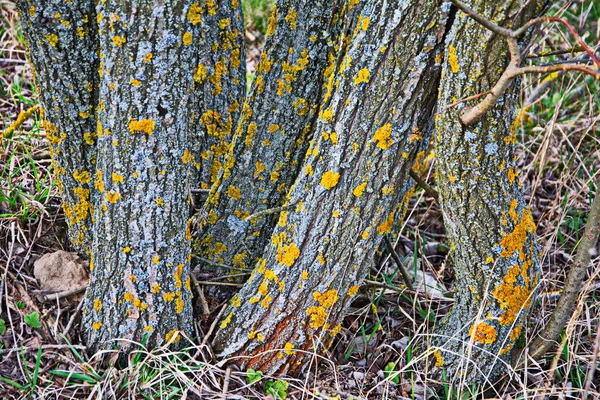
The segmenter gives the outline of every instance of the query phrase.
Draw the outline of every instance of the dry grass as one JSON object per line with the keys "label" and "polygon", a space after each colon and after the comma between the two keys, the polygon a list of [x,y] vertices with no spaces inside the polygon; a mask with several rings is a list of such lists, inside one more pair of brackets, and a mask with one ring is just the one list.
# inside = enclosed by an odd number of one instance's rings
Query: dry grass
{"label": "dry grass", "polygon": [[[141,344],[125,368],[114,368],[110,351],[89,358],[85,355],[79,331],[80,301],[70,298],[54,303],[41,303],[36,296],[37,285],[32,272],[33,261],[41,255],[66,245],[59,196],[51,178],[47,143],[35,115],[0,144],[0,318],[6,322],[6,332],[0,335],[0,394],[1,398],[181,398],[185,394],[190,398],[259,398],[265,394],[265,382],[277,380],[269,376],[247,385],[247,373],[229,370],[216,360],[209,346],[190,342],[188,350],[176,353],[165,349],[147,351]],[[600,260],[595,257],[588,279],[559,346],[539,362],[528,360],[515,369],[505,364],[506,379],[483,386],[457,390],[456,381],[442,382],[442,391],[434,395],[424,359],[433,349],[426,347],[434,325],[452,307],[452,299],[444,292],[441,297],[419,294],[419,306],[413,306],[414,293],[407,290],[396,267],[387,256],[376,261],[371,275],[345,318],[340,339],[325,357],[313,355],[306,374],[300,379],[286,379],[289,398],[403,398],[540,398],[600,398],[600,376],[598,354],[600,302]],[[519,346],[524,349],[539,332],[552,311],[575,253],[574,249],[582,233],[591,200],[598,189],[593,186],[593,179],[600,171],[600,143],[598,132],[600,113],[599,83],[579,74],[559,75],[551,81],[528,75],[523,81],[520,142],[521,178],[538,225],[538,236],[542,249],[543,276],[541,296]],[[436,279],[443,290],[451,291],[453,279],[452,261],[447,252],[441,214],[436,204],[421,192],[411,200],[409,214],[396,247],[408,267],[420,269]],[[0,0],[0,131],[5,128],[36,101],[12,3]],[[587,2],[573,4],[561,11],[581,32],[588,43],[597,45],[600,35],[600,7]],[[537,37],[536,53],[568,48],[569,36],[555,26]],[[34,329],[25,322],[25,316],[35,312],[40,314],[41,327]],[[533,60],[542,63],[558,61],[569,54]],[[209,302],[212,319],[220,312],[215,299]],[[201,321],[198,328],[206,331],[211,319]]]}

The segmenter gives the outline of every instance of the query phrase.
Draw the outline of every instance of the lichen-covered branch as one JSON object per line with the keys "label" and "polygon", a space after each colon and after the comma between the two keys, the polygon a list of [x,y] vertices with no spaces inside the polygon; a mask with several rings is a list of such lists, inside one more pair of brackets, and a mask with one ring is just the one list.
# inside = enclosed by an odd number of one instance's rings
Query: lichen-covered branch
{"label": "lichen-covered branch", "polygon": [[43,124],[50,146],[53,170],[63,197],[63,208],[69,228],[69,239],[75,250],[84,255],[89,249],[91,241],[91,218],[94,200],[92,192],[94,167],[96,156],[96,112],[99,78],[97,73],[99,64],[96,24],[95,2],[90,0],[78,1],[76,5],[60,0],[18,0],[17,5],[21,15],[21,23],[29,48],[29,59],[33,67],[35,81],[45,113]]}
{"label": "lichen-covered branch", "polygon": [[[581,240],[578,245],[574,263],[569,271],[565,282],[564,289],[554,310],[545,328],[533,342],[530,346],[529,353],[534,358],[539,360],[555,342],[564,328],[567,322],[572,315],[575,303],[581,291],[581,284],[585,280],[592,256],[597,254],[597,245],[600,234],[600,196],[598,190],[591,206],[585,229]],[[597,175],[595,184],[596,188],[600,188],[600,175]]]}
{"label": "lichen-covered branch", "polygon": [[[436,158],[438,189],[448,237],[452,248],[456,274],[454,307],[434,333],[433,344],[439,348],[435,353],[438,367],[445,369],[449,380],[459,379],[464,384],[495,379],[504,369],[499,366],[508,361],[509,353],[520,333],[531,305],[535,299],[539,275],[538,248],[535,241],[535,222],[522,194],[514,150],[516,138],[515,127],[511,125],[517,100],[517,86],[511,86],[502,94],[498,94],[495,106],[467,127],[460,122],[460,110],[465,104],[441,111],[436,117]],[[440,85],[441,104],[448,104],[479,93],[491,82],[497,82],[509,63],[509,49],[502,38],[459,11],[448,38],[442,81]],[[532,19],[544,10],[543,2],[534,2],[521,9],[521,2],[473,1],[472,6],[476,13],[499,24]]]}
{"label": "lichen-covered branch", "polygon": [[187,37],[196,20],[197,3],[187,0],[174,0],[166,3],[154,0],[132,1],[99,2],[97,9],[101,62],[99,72],[101,79],[97,130],[98,154],[95,174],[91,177],[98,200],[94,215],[90,286],[86,292],[83,310],[83,327],[88,348],[91,352],[116,345],[123,350],[131,349],[132,343],[127,341],[111,342],[115,338],[142,341],[150,348],[171,340],[178,341],[177,331],[192,334],[192,317],[189,269],[191,235],[187,232],[190,152],[190,131],[191,115],[197,110],[193,95],[198,37]]}
{"label": "lichen-covered branch", "polygon": [[296,204],[291,210],[282,212],[263,256],[241,292],[232,298],[213,343],[221,357],[244,355],[249,357],[236,361],[244,368],[253,367],[267,372],[298,372],[307,354],[325,352],[332,339],[340,330],[341,319],[369,269],[373,255],[383,236],[391,230],[396,215],[410,194],[406,181],[425,135],[435,105],[443,37],[448,7],[442,7],[441,2],[387,1],[365,1],[347,33],[339,40],[339,56],[328,75],[326,90],[311,143],[298,178],[287,195],[286,204]]}
{"label": "lichen-covered branch", "polygon": [[[276,3],[267,28],[267,40],[252,88],[244,104],[241,117],[232,140],[234,146],[218,148],[229,152],[223,164],[219,161],[213,163],[213,178],[218,178],[200,215],[200,228],[194,244],[194,251],[199,257],[240,268],[251,267],[262,253],[279,213],[265,215],[246,222],[248,216],[269,209],[280,207],[287,192],[295,178],[301,165],[299,161],[305,153],[320,104],[323,80],[330,76],[334,58],[329,41],[336,36],[332,24],[334,0],[302,1],[281,0]],[[230,126],[216,123],[210,129],[229,131]]]}

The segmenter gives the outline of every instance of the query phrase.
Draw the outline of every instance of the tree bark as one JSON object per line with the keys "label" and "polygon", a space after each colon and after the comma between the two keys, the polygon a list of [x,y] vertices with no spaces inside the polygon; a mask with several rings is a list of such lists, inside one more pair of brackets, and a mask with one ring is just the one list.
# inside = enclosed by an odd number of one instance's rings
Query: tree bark
{"label": "tree bark", "polygon": [[382,236],[390,231],[398,206],[407,195],[406,179],[423,140],[435,104],[439,73],[436,55],[440,57],[448,7],[441,7],[441,2],[366,1],[351,28],[336,44],[339,50],[335,71],[329,76],[313,139],[297,181],[289,191],[285,203],[289,208],[282,212],[263,257],[238,295],[233,297],[213,343],[220,357],[244,355],[238,362],[242,368],[256,368],[268,373],[282,372],[294,373],[299,370],[307,354],[324,352],[334,336],[340,331],[340,320],[368,270],[374,253]]}
{"label": "tree bark", "polygon": [[189,269],[190,261],[190,236],[187,232],[190,153],[190,123],[198,109],[193,93],[194,86],[193,73],[197,66],[197,47],[200,41],[198,36],[187,37],[202,16],[201,5],[187,0],[165,2],[145,0],[133,3],[126,1],[100,2],[97,7],[101,65],[98,72],[101,79],[98,107],[98,153],[94,183],[99,199],[94,214],[91,281],[85,295],[83,310],[83,327],[89,351],[93,352],[116,345],[121,349],[128,350],[134,346],[128,341],[110,342],[116,338],[144,342],[149,348],[171,341],[179,341],[178,331],[192,335],[192,317]]}
{"label": "tree bark", "polygon": [[[531,306],[536,298],[539,275],[539,249],[535,240],[536,225],[522,194],[515,152],[516,131],[511,124],[517,102],[518,85],[514,85],[500,99],[496,105],[477,122],[468,126],[462,125],[458,116],[465,104],[440,112],[436,117],[436,154],[438,187],[449,243],[454,252],[455,286],[455,305],[434,333],[433,344],[439,349],[434,352],[437,366],[445,369],[447,378],[469,384],[476,381],[492,381],[506,370],[501,367],[509,361],[509,353],[520,334]],[[477,23],[462,12],[458,12],[448,39],[440,91],[440,107],[488,90],[497,80],[508,63],[507,41]],[[474,1],[469,4],[478,13],[502,26],[518,26],[544,11],[543,2],[532,2],[522,7],[520,2]]]}
{"label": "tree bark", "polygon": [[[200,189],[207,190],[217,179],[227,154],[246,94],[246,66],[244,48],[244,22],[240,0],[225,0],[202,5],[200,22],[192,26],[191,35],[186,39],[200,41],[196,47],[198,52],[198,61],[194,74],[196,101],[199,112],[193,115],[191,143],[192,143],[192,189]],[[204,195],[197,196],[199,205],[208,196]]]}
{"label": "tree bark", "polygon": [[29,59],[33,67],[35,83],[38,89],[45,116],[43,124],[50,146],[54,174],[63,198],[63,207],[70,241],[74,249],[82,255],[89,251],[91,240],[91,218],[93,211],[93,180],[96,138],[96,109],[99,80],[97,72],[99,63],[94,1],[82,0],[76,6],[60,0],[19,0],[17,4],[21,17],[21,23],[29,48]]}
{"label": "tree bark", "polygon": [[243,107],[242,114],[234,135],[233,144],[223,165],[214,162],[211,180],[218,176],[218,184],[213,186],[201,214],[199,231],[194,244],[194,252],[202,260],[227,264],[239,269],[251,268],[262,253],[277,220],[278,212],[247,220],[250,215],[282,206],[285,195],[295,178],[301,165],[298,161],[306,151],[320,102],[322,81],[331,71],[326,71],[328,59],[331,65],[333,56],[328,42],[334,35],[332,25],[334,0],[302,1],[280,0],[276,4],[267,29],[267,42],[250,92]]}

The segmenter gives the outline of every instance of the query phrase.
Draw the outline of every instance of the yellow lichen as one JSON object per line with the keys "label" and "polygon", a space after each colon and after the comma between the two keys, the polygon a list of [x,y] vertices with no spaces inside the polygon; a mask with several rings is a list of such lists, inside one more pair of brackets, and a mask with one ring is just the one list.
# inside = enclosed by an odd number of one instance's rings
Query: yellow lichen
{"label": "yellow lichen", "polygon": [[278,251],[277,260],[280,264],[290,267],[295,263],[300,254],[298,247],[293,243],[278,247]]}
{"label": "yellow lichen", "polygon": [[129,130],[132,135],[136,132],[143,132],[149,135],[151,135],[155,127],[155,122],[151,119],[144,119],[140,120],[130,120],[129,125]]}
{"label": "yellow lichen", "polygon": [[99,321],[98,322],[94,322],[92,325],[92,328],[95,330],[99,330],[103,325],[103,323]]}
{"label": "yellow lichen", "polygon": [[112,191],[111,191],[107,193],[106,196],[107,201],[114,204],[115,203],[119,200],[120,196],[118,192]]}
{"label": "yellow lichen", "polygon": [[379,128],[375,133],[373,140],[376,144],[378,148],[386,150],[394,143],[391,137],[391,133],[392,129],[391,124],[388,123]]}
{"label": "yellow lichen", "polygon": [[103,304],[101,300],[100,299],[96,299],[94,300],[94,304],[93,306],[96,311],[100,311],[102,308]]}
{"label": "yellow lichen", "polygon": [[182,40],[183,44],[187,46],[191,44],[192,43],[192,39],[193,37],[191,32],[185,32],[182,38]]}
{"label": "yellow lichen", "polygon": [[165,338],[166,342],[169,342],[176,343],[180,340],[181,336],[180,334],[179,336],[179,331],[178,329],[174,329],[172,330],[166,334]]}
{"label": "yellow lichen", "polygon": [[370,74],[369,70],[366,68],[362,68],[357,74],[354,79],[354,84],[357,85],[361,83],[367,83],[369,82]]}
{"label": "yellow lichen", "polygon": [[117,47],[122,47],[122,46],[126,41],[126,39],[122,37],[118,36],[113,36],[112,38],[113,44]]}
{"label": "yellow lichen", "polygon": [[191,4],[187,14],[187,19],[193,24],[191,25],[196,25],[202,21],[202,12],[203,12],[202,8],[198,2]]}
{"label": "yellow lichen", "polygon": [[456,53],[456,49],[453,45],[449,45],[449,63],[451,68],[454,73],[458,73],[459,71],[459,66],[457,57]]}
{"label": "yellow lichen", "polygon": [[230,312],[223,320],[220,325],[220,329],[225,329],[229,324],[230,323],[233,316],[233,312]]}
{"label": "yellow lichen", "polygon": [[355,187],[352,193],[355,197],[359,198],[363,195],[365,188],[366,190],[367,183],[366,181],[361,184]]}
{"label": "yellow lichen", "polygon": [[496,329],[492,326],[484,322],[481,322],[476,325],[472,325],[469,330],[469,335],[472,336],[474,341],[479,343],[486,344],[493,344],[496,340]]}
{"label": "yellow lichen", "polygon": [[330,171],[326,171],[322,176],[321,178],[320,185],[324,187],[325,189],[330,190],[335,187],[338,183],[339,182],[340,174],[337,172]]}
{"label": "yellow lichen", "polygon": [[230,185],[227,190],[226,192],[227,196],[234,199],[235,200],[239,200],[241,197],[241,189],[236,187],[232,185]]}

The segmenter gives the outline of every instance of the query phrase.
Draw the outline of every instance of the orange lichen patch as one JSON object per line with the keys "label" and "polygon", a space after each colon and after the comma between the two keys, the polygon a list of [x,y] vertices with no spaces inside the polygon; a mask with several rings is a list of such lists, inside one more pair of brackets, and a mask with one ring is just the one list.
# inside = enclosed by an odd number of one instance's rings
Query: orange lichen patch
{"label": "orange lichen patch", "polygon": [[180,334],[179,336],[179,331],[178,329],[174,329],[172,330],[166,334],[165,338],[166,342],[171,342],[172,339],[172,343],[176,343],[180,340],[181,336]]}
{"label": "orange lichen patch", "polygon": [[192,39],[193,37],[191,32],[187,32],[183,34],[182,40],[183,44],[187,46],[191,44],[192,43]]}
{"label": "orange lichen patch", "polygon": [[232,307],[240,307],[241,305],[241,300],[239,296],[239,295],[236,294],[231,298],[230,303]]}
{"label": "orange lichen patch", "polygon": [[175,294],[171,292],[167,292],[163,294],[163,300],[167,302],[171,302],[175,297]]}
{"label": "orange lichen patch", "polygon": [[299,256],[300,252],[297,246],[293,243],[282,246],[278,246],[278,250],[277,261],[281,264],[291,267],[295,262]]}
{"label": "orange lichen patch", "polygon": [[176,270],[174,274],[175,283],[175,287],[179,289],[182,285],[182,279],[181,279],[183,272],[184,264],[178,264],[176,268]]}
{"label": "orange lichen patch", "polygon": [[309,275],[308,272],[309,271],[303,270],[301,274],[301,278],[304,280],[308,280]]}
{"label": "orange lichen patch", "polygon": [[314,300],[321,304],[324,308],[330,308],[339,298],[337,289],[332,289],[321,293],[316,290],[313,294]]}
{"label": "orange lichen patch", "polygon": [[100,311],[102,308],[103,304],[101,300],[100,299],[96,299],[94,300],[94,304],[93,306],[96,311]]}
{"label": "orange lichen patch", "polygon": [[321,113],[321,118],[326,122],[331,122],[329,121],[333,120],[333,112],[331,108],[330,108],[323,110]]}
{"label": "orange lichen patch", "polygon": [[266,34],[267,37],[272,36],[275,32],[277,26],[277,22],[278,14],[277,6],[275,5],[271,14],[268,20],[268,24]]}
{"label": "orange lichen patch", "polygon": [[192,157],[192,156],[191,152],[187,149],[186,149],[183,154],[182,157],[182,161],[184,164],[188,164]]}
{"label": "orange lichen patch", "polygon": [[153,263],[157,265],[160,263],[160,256],[154,256],[152,260]]}
{"label": "orange lichen patch", "polygon": [[126,41],[126,39],[122,37],[118,36],[113,36],[112,39],[113,44],[117,47],[122,47],[122,46]]}
{"label": "orange lichen patch", "polygon": [[155,122],[151,119],[144,119],[140,120],[130,120],[129,125],[129,130],[132,135],[136,132],[143,132],[149,135],[151,135],[155,127]]}
{"label": "orange lichen patch", "polygon": [[120,183],[124,181],[124,177],[118,173],[112,172],[111,177],[112,181],[116,183]]}
{"label": "orange lichen patch", "polygon": [[144,329],[145,332],[150,332],[154,331],[154,328],[153,327],[148,325],[149,326],[145,326]]}
{"label": "orange lichen patch", "polygon": [[508,179],[510,184],[512,185],[518,175],[518,172],[515,171],[514,167],[510,167],[508,171]]}
{"label": "orange lichen patch", "polygon": [[442,355],[440,351],[439,350],[435,350],[434,349],[433,354],[436,360],[435,365],[440,368],[444,366],[444,363]]}
{"label": "orange lichen patch", "polygon": [[486,344],[493,344],[496,340],[496,329],[492,326],[484,322],[481,322],[476,325],[478,326],[472,325],[469,330],[469,335],[473,337],[474,341],[479,343]]}
{"label": "orange lichen patch", "polygon": [[514,254],[515,250],[521,252],[527,239],[528,234],[532,234],[535,233],[536,227],[530,210],[527,206],[522,212],[521,220],[515,227],[512,233],[507,234],[500,242],[500,244],[504,249],[501,253],[501,257],[509,257]]}
{"label": "orange lichen patch", "polygon": [[202,21],[202,12],[203,12],[202,8],[198,2],[191,4],[187,14],[187,19],[193,24],[191,25],[196,25]]}
{"label": "orange lichen patch", "polygon": [[219,329],[224,329],[228,326],[231,321],[233,316],[233,312],[230,312],[222,321],[219,327],[221,328]]}
{"label": "orange lichen patch", "polygon": [[151,288],[151,292],[154,294],[158,294],[160,292],[161,288],[161,287],[158,283],[154,283]]}
{"label": "orange lichen patch", "polygon": [[325,189],[330,190],[337,185],[339,181],[340,176],[339,172],[327,171],[321,177],[320,185],[324,187]]}
{"label": "orange lichen patch", "polygon": [[528,308],[531,302],[531,297],[532,291],[528,286],[527,281],[522,286],[516,281],[521,271],[521,267],[517,264],[509,269],[501,284],[496,287],[493,294],[498,302],[501,309],[506,310],[499,318],[499,323],[505,326],[514,323],[522,309]]}
{"label": "orange lichen patch", "polygon": [[387,185],[382,188],[382,192],[384,195],[388,195],[393,194],[395,190],[395,186],[393,185]]}
{"label": "orange lichen patch", "polygon": [[99,330],[103,325],[103,323],[98,321],[99,322],[96,322],[92,324],[92,328],[95,330]]}
{"label": "orange lichen patch", "polygon": [[351,297],[356,295],[360,287],[359,285],[352,285],[348,290],[347,295]]}
{"label": "orange lichen patch", "polygon": [[84,170],[84,171],[75,170],[73,173],[73,178],[79,182],[85,184],[89,183],[91,180],[89,172]]}
{"label": "orange lichen patch", "polygon": [[386,150],[394,143],[391,137],[391,133],[392,129],[391,124],[388,123],[377,129],[373,138],[374,143],[376,143],[377,147],[381,149]]}
{"label": "orange lichen patch", "polygon": [[380,224],[376,229],[379,235],[383,235],[390,232],[393,226],[395,214],[395,212],[393,212],[388,215],[387,219]]}
{"label": "orange lichen patch", "polygon": [[296,22],[297,14],[296,10],[292,9],[288,12],[288,13],[284,19],[289,23],[291,30],[295,30],[296,28]]}
{"label": "orange lichen patch", "polygon": [[358,72],[354,79],[354,84],[357,85],[361,83],[367,83],[369,82],[370,74],[369,70],[367,68],[363,68]]}
{"label": "orange lichen patch", "polygon": [[117,202],[120,197],[119,193],[114,191],[111,191],[106,194],[106,198],[108,202],[113,203],[113,204]]}
{"label": "orange lichen patch", "polygon": [[204,82],[208,75],[206,66],[202,64],[199,64],[196,69],[193,75],[193,78],[195,82],[200,83]]}
{"label": "orange lichen patch", "polygon": [[312,306],[308,308],[307,313],[311,320],[310,325],[311,327],[316,329],[325,325],[326,320],[327,316],[327,311],[323,307],[319,306]]}
{"label": "orange lichen patch", "polygon": [[147,303],[146,303],[142,301],[138,298],[136,298],[133,302],[133,306],[140,311],[142,311],[146,310],[148,306]]}
{"label": "orange lichen patch", "polygon": [[361,184],[355,187],[352,193],[355,197],[359,198],[363,195],[365,188],[366,190],[367,183],[366,181]]}
{"label": "orange lichen patch", "polygon": [[273,133],[280,129],[279,125],[277,124],[273,124],[271,125],[266,129],[271,133]]}
{"label": "orange lichen patch", "polygon": [[218,138],[223,139],[231,133],[232,126],[231,117],[229,120],[225,121],[219,113],[213,110],[208,110],[201,116],[200,120],[206,128],[208,134]]}
{"label": "orange lichen patch", "polygon": [[184,308],[185,304],[182,298],[180,293],[178,291],[178,295],[176,299],[176,313],[178,314],[182,313]]}
{"label": "orange lichen patch", "polygon": [[515,341],[519,336],[521,332],[523,326],[519,325],[512,329],[509,339],[510,338],[511,341]]}
{"label": "orange lichen patch", "polygon": [[230,185],[227,190],[226,192],[227,196],[234,199],[235,200],[239,200],[241,197],[241,189],[236,187],[232,185]]}
{"label": "orange lichen patch", "polygon": [[449,62],[451,69],[454,73],[458,73],[459,71],[459,66],[457,57],[456,53],[456,49],[453,45],[449,45]]}
{"label": "orange lichen patch", "polygon": [[44,37],[52,47],[55,47],[58,42],[58,36],[55,34],[47,34],[49,35],[44,35]]}
{"label": "orange lichen patch", "polygon": [[123,296],[124,300],[128,302],[132,302],[133,301],[133,297],[132,293],[128,292],[125,292]]}
{"label": "orange lichen patch", "polygon": [[269,306],[273,299],[272,298],[270,295],[268,295],[264,297],[264,298],[260,303],[263,308],[268,309]]}

